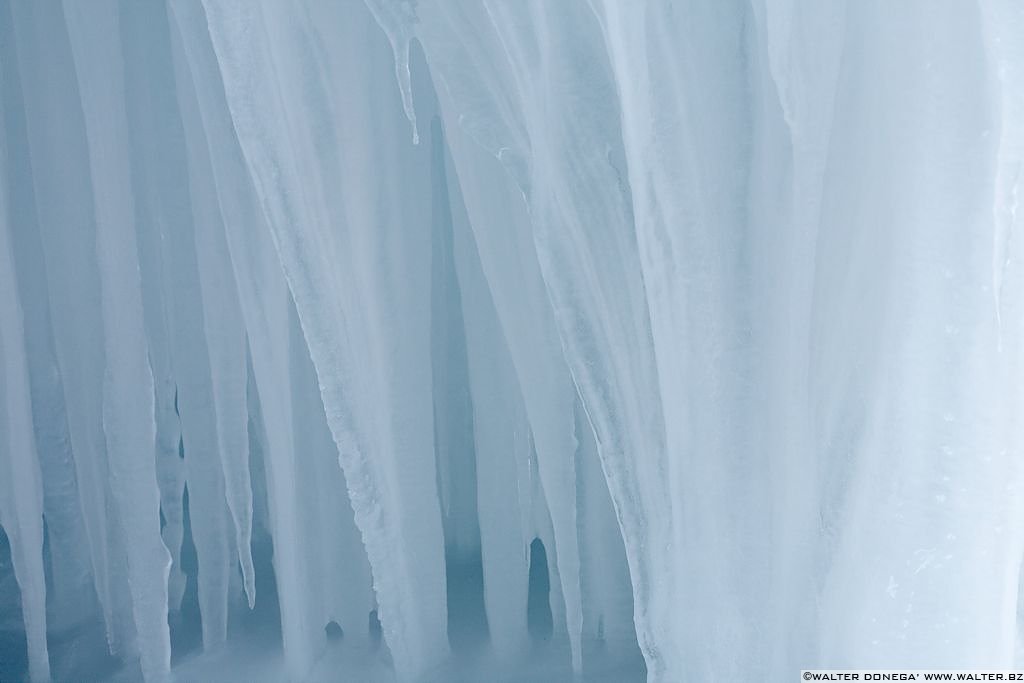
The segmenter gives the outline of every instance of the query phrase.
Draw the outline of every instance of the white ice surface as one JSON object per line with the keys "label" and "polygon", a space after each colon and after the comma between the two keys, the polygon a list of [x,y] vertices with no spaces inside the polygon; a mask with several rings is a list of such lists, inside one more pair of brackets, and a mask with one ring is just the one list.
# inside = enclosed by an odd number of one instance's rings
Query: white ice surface
{"label": "white ice surface", "polygon": [[148,2],[0,1],[0,361],[0,606],[0,677],[146,679],[475,681],[788,679],[800,667],[1005,667],[1023,664],[1019,598],[1024,541],[1024,210],[1024,12],[1017,2],[718,0],[349,0],[155,0]]}

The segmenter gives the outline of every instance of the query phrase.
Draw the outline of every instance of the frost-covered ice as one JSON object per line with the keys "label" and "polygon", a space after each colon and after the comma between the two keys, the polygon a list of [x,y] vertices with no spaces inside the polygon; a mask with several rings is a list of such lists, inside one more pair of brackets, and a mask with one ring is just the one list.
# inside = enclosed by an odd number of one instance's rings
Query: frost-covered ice
{"label": "frost-covered ice", "polygon": [[1024,7],[1018,2],[711,0],[302,0],[0,1],[0,680],[495,681],[787,681],[806,667],[999,669],[1024,665],[1019,595],[1024,555],[1024,62]]}

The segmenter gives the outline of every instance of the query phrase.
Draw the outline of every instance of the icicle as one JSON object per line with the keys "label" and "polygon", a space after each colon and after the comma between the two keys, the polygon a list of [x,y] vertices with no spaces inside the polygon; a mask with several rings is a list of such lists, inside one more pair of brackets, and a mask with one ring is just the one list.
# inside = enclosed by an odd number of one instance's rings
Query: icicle
{"label": "icicle", "polygon": [[532,537],[532,524],[524,526],[524,512],[532,511],[531,482],[522,472],[529,467],[522,463],[530,457],[529,425],[514,366],[491,297],[457,183],[449,184],[451,196],[455,261],[460,287],[465,325],[477,469],[477,495],[484,580],[484,597],[492,646],[499,656],[508,658],[521,652],[527,638],[528,564],[525,549]]}
{"label": "icicle", "polygon": [[[11,245],[21,300],[34,303],[23,311],[25,344],[31,388],[33,421],[40,472],[42,476],[44,512],[53,586],[48,599],[52,608],[47,628],[60,631],[91,620],[96,606],[89,547],[68,431],[63,383],[58,371],[55,353],[45,263],[39,229],[36,195],[31,174],[18,172],[8,176],[9,221],[19,228],[11,231]],[[6,5],[0,11],[0,42],[4,50],[0,63],[8,147],[8,166],[14,169],[32,168],[17,58],[11,33],[15,29]]]}
{"label": "icicle", "polygon": [[65,4],[67,24],[78,77],[90,151],[90,166],[96,201],[96,253],[100,275],[103,330],[107,362],[103,390],[103,421],[111,479],[110,484],[127,553],[128,580],[143,676],[148,681],[163,680],[170,668],[170,644],[167,617],[167,582],[171,559],[160,537],[159,498],[155,465],[154,391],[145,335],[135,233],[130,164],[126,146],[120,140],[128,124],[124,101],[123,69],[119,41],[109,39],[119,34],[119,19],[113,6],[87,8],[72,2]]}
{"label": "icicle", "polygon": [[174,375],[170,344],[171,335],[169,330],[170,302],[166,290],[170,276],[164,273],[162,262],[163,236],[147,220],[141,220],[136,224],[145,320],[150,363],[154,380],[156,437],[156,471],[160,497],[160,506],[164,524],[161,534],[172,560],[168,583],[168,608],[173,612],[180,610],[186,587],[186,577],[181,566],[181,550],[184,537],[184,507],[185,467],[181,452],[181,427],[178,412],[178,393]]}
{"label": "icicle", "polygon": [[249,341],[253,373],[264,423],[266,448],[263,453],[269,511],[269,527],[274,543],[274,564],[280,608],[283,644],[287,670],[296,680],[306,676],[314,658],[308,590],[301,554],[300,522],[296,511],[295,462],[289,369],[289,293],[232,124],[215,55],[208,34],[206,16],[199,0],[173,0],[170,7],[178,30],[172,34],[176,78],[186,136],[198,136],[207,149],[221,209],[229,252]]}
{"label": "icicle", "polygon": [[393,52],[395,73],[404,111],[412,127],[412,140],[414,145],[419,144],[417,120],[413,99],[409,58],[410,44],[414,34],[414,24],[416,20],[415,7],[412,0],[366,0],[366,4],[388,39]]}
{"label": "icicle", "polygon": [[[208,345],[210,349],[214,401],[217,414],[217,430],[228,505],[235,525],[236,547],[242,570],[245,591],[250,609],[255,605],[255,577],[250,547],[252,524],[252,503],[250,477],[248,469],[248,440],[245,396],[246,376],[246,338],[236,300],[224,302],[222,297],[233,294],[233,286],[226,251],[219,252],[208,246],[199,247],[200,262],[218,256],[223,256],[219,263],[206,266],[207,279],[221,280],[211,287],[204,282]],[[216,224],[208,224],[196,234],[210,234],[220,230]]]}
{"label": "icicle", "polygon": [[189,153],[189,174],[191,194],[196,220],[195,236],[201,286],[207,343],[210,355],[213,395],[217,421],[217,433],[228,507],[234,522],[237,553],[241,564],[245,591],[250,609],[255,604],[255,578],[250,546],[252,527],[252,496],[249,469],[246,394],[246,336],[231,266],[215,184],[204,140],[196,136],[186,136]]}
{"label": "icicle", "polygon": [[[317,373],[325,410],[346,476],[355,514],[373,571],[383,630],[400,678],[412,679],[447,656],[443,541],[435,481],[428,355],[429,235],[428,155],[426,151],[397,143],[393,134],[400,121],[393,92],[367,86],[378,81],[391,57],[367,10],[356,3],[310,5],[308,13],[287,11],[273,3],[258,7],[246,2],[206,2],[207,19],[239,141],[290,288]],[[296,52],[287,46],[323,26],[342,31],[321,42],[323,53]],[[322,74],[317,82],[335,84],[328,89],[302,87],[310,74]],[[342,94],[362,87],[372,96],[351,101]],[[312,184],[302,179],[307,171],[321,179]],[[267,126],[272,121],[291,121],[287,127]],[[381,133],[367,138],[365,125]],[[302,78],[280,77],[284,73],[304,74]],[[338,114],[354,125],[339,124]]]}
{"label": "icicle", "polygon": [[303,494],[296,502],[302,516],[303,553],[309,584],[310,637],[322,640],[324,627],[332,620],[342,628],[346,640],[352,643],[365,643],[367,639],[367,615],[373,607],[371,572],[359,531],[354,522],[352,507],[347,495],[347,485],[338,461],[337,448],[331,435],[320,394],[317,377],[296,314],[290,314],[291,345],[292,411],[301,424],[294,432],[297,487]]}
{"label": "icicle", "polygon": [[[479,557],[481,534],[478,521],[477,471],[474,457],[471,397],[464,316],[453,249],[452,202],[445,168],[446,146],[439,118],[431,120],[432,229],[431,250],[431,351],[435,448],[447,563],[459,565]],[[448,567],[449,575],[460,568]]]}
{"label": "icicle", "polygon": [[[22,308],[19,304],[8,218],[7,175],[6,171],[7,147],[4,130],[0,126],[0,524],[8,535],[15,575],[20,591],[23,618],[28,647],[29,677],[32,683],[47,683],[51,678],[46,636],[46,582],[43,564],[43,495],[34,437],[27,363],[23,333]],[[3,106],[0,102],[0,122],[3,122]]]}
{"label": "icicle", "polygon": [[[1024,652],[1016,642],[1024,544],[1024,240],[1018,239],[1024,217],[1024,16],[1019,0],[800,3],[794,0],[586,1],[312,0],[0,1],[0,263],[0,522],[10,535],[33,680],[46,679],[48,629],[56,674],[75,676],[78,630],[100,608],[111,652],[151,683],[169,676],[168,610],[183,608],[183,490],[188,487],[204,647],[226,644],[228,618],[268,598],[279,600],[283,668],[263,675],[297,681],[330,678],[337,657],[385,642],[374,662],[403,683],[464,668],[446,638],[477,619],[480,595],[500,666],[537,665],[529,637],[551,637],[557,675],[602,678],[601,663],[643,656],[649,682],[784,677],[798,666],[1007,666]],[[447,594],[462,554],[477,562],[485,578],[469,602]],[[273,571],[257,578],[252,553],[271,534]],[[332,643],[327,622],[342,626],[346,643]]]}
{"label": "icicle", "polygon": [[187,580],[181,566],[181,550],[184,537],[184,502],[185,472],[181,449],[181,430],[177,404],[177,389],[173,372],[169,340],[167,298],[164,293],[166,279],[161,264],[162,235],[140,222],[137,233],[144,309],[150,364],[154,378],[156,441],[156,473],[160,496],[160,508],[165,523],[160,534],[170,554],[172,562],[168,582],[168,608],[173,612],[180,610]]}
{"label": "icicle", "polygon": [[1024,136],[1021,132],[1019,122],[1024,114],[1024,97],[1021,93],[1021,85],[1024,81],[1024,43],[1021,39],[1021,33],[1024,29],[1024,15],[1015,3],[1002,0],[988,0],[980,3],[984,41],[994,75],[992,101],[997,111],[998,138],[995,143],[997,159],[993,204],[992,293],[998,332],[998,349],[1002,351],[1003,335],[1002,304],[1007,269],[1010,263],[1011,244],[1024,214],[1020,209],[1024,187]]}
{"label": "icicle", "polygon": [[156,468],[157,480],[160,493],[160,507],[165,523],[161,533],[161,537],[170,554],[172,562],[168,580],[168,609],[175,612],[180,610],[186,587],[187,579],[181,566],[181,550],[184,537],[184,497],[185,479],[184,462],[180,452],[181,446],[180,426],[175,406],[176,392],[171,384],[171,399],[159,388],[155,400],[157,453]]}
{"label": "icicle", "polygon": [[342,628],[346,639],[353,644],[365,644],[368,638],[366,618],[373,606],[371,572],[361,538],[353,518],[353,510],[347,495],[346,481],[339,465],[337,450],[328,425],[315,371],[294,307],[289,314],[292,390],[291,401],[292,413],[299,423],[294,431],[296,462],[295,474],[297,490],[304,492],[295,502],[300,521],[302,552],[305,562],[310,639],[323,644],[325,636],[324,627],[332,620]]}
{"label": "icicle", "polygon": [[189,495],[189,510],[192,534],[198,558],[199,598],[205,648],[214,648],[226,639],[228,576],[232,561],[227,525],[228,519],[223,472],[218,448],[219,442],[207,347],[203,336],[202,305],[194,288],[198,285],[192,231],[184,229],[189,223],[179,223],[175,233],[165,235],[165,271],[174,263],[175,270],[170,291],[174,300],[171,320],[172,346],[184,451],[185,479]]}
{"label": "icicle", "polygon": [[620,656],[633,653],[637,649],[635,629],[633,623],[633,603],[630,579],[623,542],[609,495],[592,429],[578,398],[576,408],[576,433],[579,444],[577,455],[582,596],[584,632],[588,638]]}
{"label": "icicle", "polygon": [[235,555],[232,539],[217,421],[218,416],[207,336],[195,231],[208,229],[209,203],[191,194],[187,146],[178,109],[161,105],[163,97],[177,98],[168,18],[163,5],[137,2],[123,7],[126,82],[129,90],[129,129],[136,168],[137,193],[146,200],[140,208],[139,228],[158,232],[161,251],[161,284],[166,308],[171,362],[177,389],[177,406],[180,419],[191,529],[198,560],[198,595],[205,649],[212,649],[225,641],[227,631],[229,576]]}
{"label": "icicle", "polygon": [[[98,322],[102,317],[99,267],[97,261],[95,214],[89,155],[77,80],[61,3],[10,3],[16,37],[18,62],[22,84],[46,82],[49,88],[24,87],[24,104],[41,242],[43,246],[56,356],[64,390],[70,439],[97,594],[103,612],[108,645],[112,653],[133,657],[135,636],[122,530],[112,501],[102,413],[105,359],[103,332]],[[59,119],[46,114],[51,111],[65,112]]]}
{"label": "icicle", "polygon": [[164,524],[160,534],[172,560],[168,583],[168,607],[171,612],[179,612],[185,591],[187,580],[181,566],[181,550],[184,537],[184,502],[185,472],[181,449],[181,430],[177,404],[177,389],[173,372],[168,329],[169,303],[164,293],[166,279],[161,264],[162,236],[140,220],[137,234],[145,320],[150,363],[154,379],[156,438],[156,471],[160,497],[160,506]]}
{"label": "icicle", "polygon": [[[553,611],[565,615],[575,671],[582,671],[582,613],[576,511],[573,411],[574,391],[537,261],[525,204],[508,176],[494,158],[449,123],[452,134],[450,141],[453,161],[452,178],[458,178],[481,261],[514,365],[535,441],[539,474],[548,502],[554,543],[545,542],[550,558],[558,561],[560,585],[554,587],[566,600]],[[451,121],[449,110],[445,110],[446,120]]]}

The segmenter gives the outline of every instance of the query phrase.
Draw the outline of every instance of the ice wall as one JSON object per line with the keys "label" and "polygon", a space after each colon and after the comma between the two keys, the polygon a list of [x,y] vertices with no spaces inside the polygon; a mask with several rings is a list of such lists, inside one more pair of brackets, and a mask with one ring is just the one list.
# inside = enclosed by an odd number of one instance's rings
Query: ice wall
{"label": "ice wall", "polygon": [[[544,662],[549,676],[638,678],[669,683],[749,676],[780,682],[805,667],[1008,667],[1021,664],[1018,610],[1024,526],[1022,191],[1024,172],[1024,11],[1013,0],[801,3],[788,0],[362,0],[154,0],[150,2],[0,1],[0,520],[11,562],[0,556],[0,604],[20,605],[17,652],[0,651],[5,670],[34,681],[119,667],[126,678],[165,681],[200,648],[211,658],[249,646],[281,654],[264,676],[299,681],[366,671],[407,681],[485,678]],[[103,632],[107,652],[87,667],[81,656],[85,632]],[[540,604],[551,636],[530,622]]]}

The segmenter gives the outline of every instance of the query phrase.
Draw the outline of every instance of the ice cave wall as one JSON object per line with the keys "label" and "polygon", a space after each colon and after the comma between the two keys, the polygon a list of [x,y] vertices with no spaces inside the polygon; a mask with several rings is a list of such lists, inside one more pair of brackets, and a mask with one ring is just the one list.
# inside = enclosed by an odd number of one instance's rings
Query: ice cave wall
{"label": "ice cave wall", "polygon": [[[512,661],[527,647],[531,540],[547,548],[553,626],[575,671],[587,672],[594,642],[625,656],[639,644],[650,681],[700,681],[741,673],[784,681],[802,666],[1006,668],[1018,661],[1018,588],[1024,540],[1022,433],[1024,297],[1019,199],[1024,156],[1024,7],[1013,0],[880,2],[528,0],[157,1],[0,0],[0,515],[18,588],[16,602],[33,682],[81,673],[50,644],[80,624],[103,623],[108,651],[155,682],[169,674],[182,604],[196,602],[204,649],[221,648],[247,610],[274,600],[288,677],[302,681],[322,653],[330,620],[350,638],[368,638],[367,614],[375,609],[397,676],[413,681],[443,666],[462,603],[449,590],[461,569],[478,566],[490,649]],[[274,547],[270,591],[258,552],[263,538]]]}

